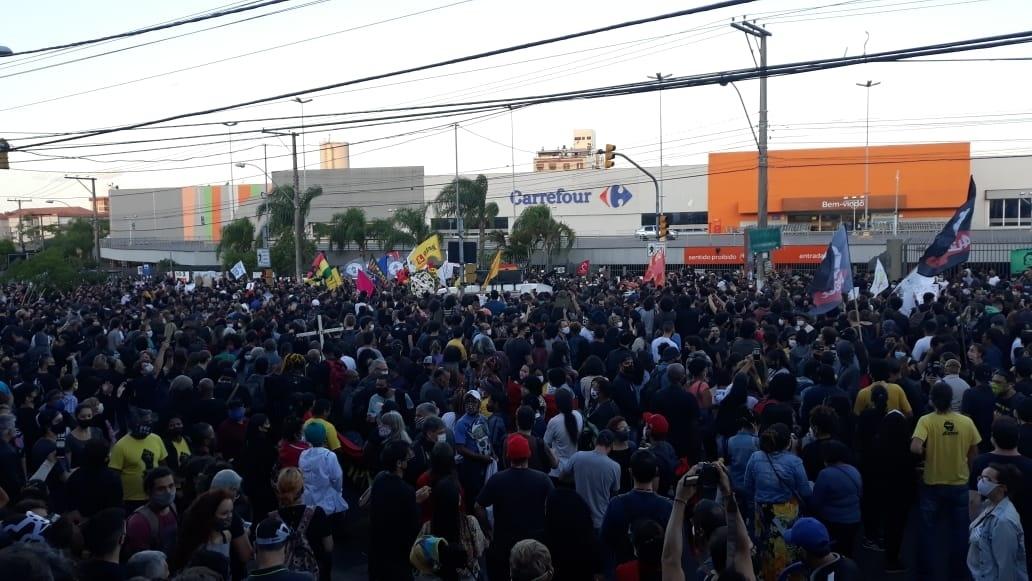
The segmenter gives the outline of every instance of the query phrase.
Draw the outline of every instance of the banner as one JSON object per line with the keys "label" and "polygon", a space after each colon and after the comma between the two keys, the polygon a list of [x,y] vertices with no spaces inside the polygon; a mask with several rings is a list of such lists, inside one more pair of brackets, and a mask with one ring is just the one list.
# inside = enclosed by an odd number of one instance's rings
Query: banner
{"label": "banner", "polygon": [[[708,247],[683,247],[683,262],[687,265],[702,267],[709,265],[736,266],[745,264],[745,250],[743,246],[712,246]],[[775,264],[818,264],[822,261],[826,249],[826,245],[787,245],[775,250],[771,254],[771,261]]]}
{"label": "banner", "polygon": [[576,276],[587,276],[590,272],[590,260],[583,260],[578,266],[576,270]]}
{"label": "banner", "polygon": [[873,278],[870,290],[872,294],[876,296],[888,289],[889,285],[888,279],[884,268],[880,259],[877,259]]}
{"label": "banner", "polygon": [[926,250],[918,263],[917,271],[924,276],[934,276],[948,269],[966,262],[970,253],[971,243],[970,232],[976,191],[973,176],[969,181],[968,195],[965,203],[958,208],[954,215]]}
{"label": "banner", "polygon": [[370,296],[375,293],[375,285],[369,277],[364,271],[359,271],[356,280],[356,287],[359,292],[363,292]]}
{"label": "banner", "polygon": [[500,269],[501,262],[502,250],[497,250],[487,274],[484,280],[483,286],[488,286],[492,280],[496,277]]}
{"label": "banner", "polygon": [[439,262],[443,260],[443,255],[440,242],[440,237],[435,234],[414,248],[409,254],[407,260],[412,271],[422,270],[426,268],[430,259],[435,259]]}
{"label": "banner", "polygon": [[362,261],[357,259],[351,261],[344,266],[344,275],[350,278],[355,279],[357,278],[359,273],[365,270],[365,266]]}
{"label": "banner", "polygon": [[661,286],[665,286],[665,250],[658,250],[650,259],[643,279],[643,283],[654,282],[657,287]]}
{"label": "banner", "polygon": [[374,284],[378,286],[386,286],[388,281],[384,273],[381,269],[379,261],[375,260],[370,260],[365,270],[366,274],[370,277]]}
{"label": "banner", "polygon": [[325,281],[326,285],[329,290],[334,290],[342,285],[342,278],[340,273],[337,267],[332,267],[330,275]]}
{"label": "banner", "polygon": [[1011,276],[1014,278],[1018,277],[1023,274],[1026,270],[1032,268],[1032,248],[1024,248],[1026,249],[1011,250]]}
{"label": "banner", "polygon": [[380,260],[380,264],[381,270],[389,280],[393,280],[397,278],[399,272],[405,267],[405,263],[402,259],[398,251],[391,251],[384,255]]}
{"label": "banner", "polygon": [[844,225],[840,225],[833,235],[823,260],[817,270],[808,288],[812,301],[811,314],[816,315],[828,312],[842,304],[842,294],[853,288],[850,258],[847,233]]}

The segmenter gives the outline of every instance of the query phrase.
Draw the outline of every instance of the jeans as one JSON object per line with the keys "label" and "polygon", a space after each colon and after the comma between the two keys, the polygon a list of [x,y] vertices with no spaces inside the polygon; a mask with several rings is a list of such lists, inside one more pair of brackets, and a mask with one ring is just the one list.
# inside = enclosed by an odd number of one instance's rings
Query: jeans
{"label": "jeans", "polygon": [[[917,579],[931,579],[934,575],[934,563],[937,557],[941,559],[946,552],[949,560],[948,569],[951,579],[968,579],[966,562],[969,518],[967,509],[968,491],[965,485],[926,485],[921,486],[919,504],[921,521],[917,575]],[[939,521],[943,516],[947,521],[945,525],[948,537],[948,544],[945,548],[937,545],[938,536],[940,532]]]}

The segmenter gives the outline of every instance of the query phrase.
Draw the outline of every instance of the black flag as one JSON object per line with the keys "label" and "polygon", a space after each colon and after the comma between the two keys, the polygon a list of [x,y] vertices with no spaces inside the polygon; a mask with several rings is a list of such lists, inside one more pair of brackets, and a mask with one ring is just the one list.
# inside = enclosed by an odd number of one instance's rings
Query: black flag
{"label": "black flag", "polygon": [[844,225],[840,224],[838,229],[834,233],[825,255],[814,276],[808,288],[808,292],[813,304],[810,312],[813,316],[831,311],[843,303],[843,294],[851,291],[853,287],[848,239]]}
{"label": "black flag", "polygon": [[966,262],[970,253],[971,243],[970,233],[975,195],[975,185],[972,176],[969,182],[968,196],[965,203],[958,208],[954,215],[925,251],[918,264],[917,269],[918,273],[924,276],[933,277],[948,269]]}

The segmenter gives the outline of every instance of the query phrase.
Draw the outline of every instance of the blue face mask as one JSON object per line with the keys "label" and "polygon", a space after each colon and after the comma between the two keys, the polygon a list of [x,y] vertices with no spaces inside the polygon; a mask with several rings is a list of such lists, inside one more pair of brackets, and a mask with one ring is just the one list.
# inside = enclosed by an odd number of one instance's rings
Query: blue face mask
{"label": "blue face mask", "polygon": [[241,421],[244,417],[245,413],[243,408],[235,408],[230,410],[228,415],[231,420],[235,421]]}

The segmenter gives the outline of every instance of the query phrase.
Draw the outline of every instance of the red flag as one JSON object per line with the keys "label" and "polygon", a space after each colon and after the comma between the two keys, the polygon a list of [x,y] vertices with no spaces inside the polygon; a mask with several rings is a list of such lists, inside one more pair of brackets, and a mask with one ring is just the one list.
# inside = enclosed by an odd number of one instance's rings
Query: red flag
{"label": "red flag", "polygon": [[650,258],[643,280],[646,283],[652,281],[657,287],[661,286],[665,286],[665,251],[659,250]]}
{"label": "red flag", "polygon": [[409,277],[409,273],[407,268],[403,267],[397,271],[396,275],[396,279],[399,283],[404,284],[408,282]]}
{"label": "red flag", "polygon": [[587,276],[590,271],[590,260],[583,260],[579,265],[576,270],[576,276]]}
{"label": "red flag", "polygon": [[356,287],[359,292],[365,292],[366,294],[371,296],[375,291],[375,285],[364,270],[359,270],[356,282]]}

